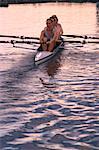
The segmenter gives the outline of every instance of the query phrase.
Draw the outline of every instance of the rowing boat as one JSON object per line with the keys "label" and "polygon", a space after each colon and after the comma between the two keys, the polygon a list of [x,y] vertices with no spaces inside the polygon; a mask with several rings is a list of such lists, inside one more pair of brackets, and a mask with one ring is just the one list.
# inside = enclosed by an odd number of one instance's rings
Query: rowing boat
{"label": "rowing boat", "polygon": [[36,65],[38,65],[47,61],[53,57],[60,51],[63,46],[63,40],[61,40],[61,42],[56,46],[52,52],[46,51],[39,51],[40,48],[38,48],[36,55],[35,53],[34,61]]}

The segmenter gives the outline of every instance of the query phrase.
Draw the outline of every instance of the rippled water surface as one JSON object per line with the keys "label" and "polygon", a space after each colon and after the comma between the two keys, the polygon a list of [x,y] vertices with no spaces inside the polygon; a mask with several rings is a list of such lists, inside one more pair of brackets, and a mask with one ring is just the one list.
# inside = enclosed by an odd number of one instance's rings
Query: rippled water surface
{"label": "rippled water surface", "polygon": [[[92,44],[65,43],[61,52],[50,61],[47,62],[38,66],[34,66],[33,57],[35,52],[28,49],[19,48],[15,48],[10,44],[0,44],[0,150],[71,150],[99,150],[99,44],[91,43]],[[0,8],[0,16],[1,22],[0,34],[24,35],[39,36],[41,30],[45,24],[45,19],[49,16],[54,13],[58,15],[61,23],[63,24],[64,34],[87,34],[93,36],[98,36],[99,32],[99,17],[96,9],[95,4],[73,4],[55,3],[57,4],[16,5],[12,5],[7,8]],[[35,49],[38,48],[34,44]],[[15,15],[19,13],[21,15]],[[92,42],[92,39],[88,40]]]}

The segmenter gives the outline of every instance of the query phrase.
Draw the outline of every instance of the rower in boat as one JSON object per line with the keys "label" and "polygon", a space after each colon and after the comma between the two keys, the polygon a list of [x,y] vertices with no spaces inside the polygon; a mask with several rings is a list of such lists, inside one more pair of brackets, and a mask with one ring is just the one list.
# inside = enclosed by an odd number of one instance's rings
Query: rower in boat
{"label": "rower in boat", "polygon": [[52,20],[53,24],[54,36],[57,36],[55,37],[57,41],[59,38],[60,40],[60,38],[63,34],[63,30],[61,25],[62,24],[58,23],[58,19],[56,15],[53,15],[49,18]]}
{"label": "rower in boat", "polygon": [[44,50],[45,51],[52,51],[55,45],[54,41],[52,41],[54,34],[53,29],[53,25],[51,19],[47,19],[46,22],[46,28],[45,26],[44,30],[41,31],[40,40],[41,45],[40,49]]}
{"label": "rower in boat", "polygon": [[45,51],[47,50],[48,51],[53,51],[54,47],[55,47],[60,44],[61,40],[61,35],[63,34],[63,30],[61,24],[58,23],[58,19],[56,15],[53,15],[53,16],[46,20],[46,25],[47,25],[41,33],[40,38],[41,47],[39,48]]}
{"label": "rower in boat", "polygon": [[52,22],[56,20],[52,19],[54,20],[50,20],[53,18],[50,18],[46,20],[46,25],[47,25],[41,33],[40,37],[40,41],[41,45],[38,49],[38,50],[34,58],[35,65],[36,64],[40,64],[50,59],[55,55],[56,55],[57,52],[60,51],[60,50],[63,45],[63,39],[61,38],[61,34],[64,32],[59,32],[63,30],[60,29],[59,31],[59,26],[57,30],[53,27],[57,27],[55,25],[57,24]]}
{"label": "rower in boat", "polygon": [[50,40],[54,41],[54,47],[56,47],[61,43],[62,39],[61,37],[63,33],[63,31],[62,27],[60,23],[58,23],[58,19],[56,15],[54,15],[49,18],[51,19],[53,26],[53,30],[54,34],[52,39]]}

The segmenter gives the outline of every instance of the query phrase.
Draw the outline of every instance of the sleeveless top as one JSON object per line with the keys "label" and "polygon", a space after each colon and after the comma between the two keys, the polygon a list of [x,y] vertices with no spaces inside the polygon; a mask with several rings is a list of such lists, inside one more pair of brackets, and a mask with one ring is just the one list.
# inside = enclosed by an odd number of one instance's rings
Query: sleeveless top
{"label": "sleeveless top", "polygon": [[53,29],[49,35],[49,31],[48,33],[47,28],[44,29],[44,34],[47,39],[47,41],[49,41],[53,38],[54,34]]}

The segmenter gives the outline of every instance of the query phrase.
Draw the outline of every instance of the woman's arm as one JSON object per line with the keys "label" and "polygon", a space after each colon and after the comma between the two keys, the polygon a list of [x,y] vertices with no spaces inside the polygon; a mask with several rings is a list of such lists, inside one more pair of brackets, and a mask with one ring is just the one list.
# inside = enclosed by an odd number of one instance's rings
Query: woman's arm
{"label": "woman's arm", "polygon": [[41,31],[40,39],[40,43],[41,43],[45,42],[43,41],[44,37],[44,31],[45,30]]}

